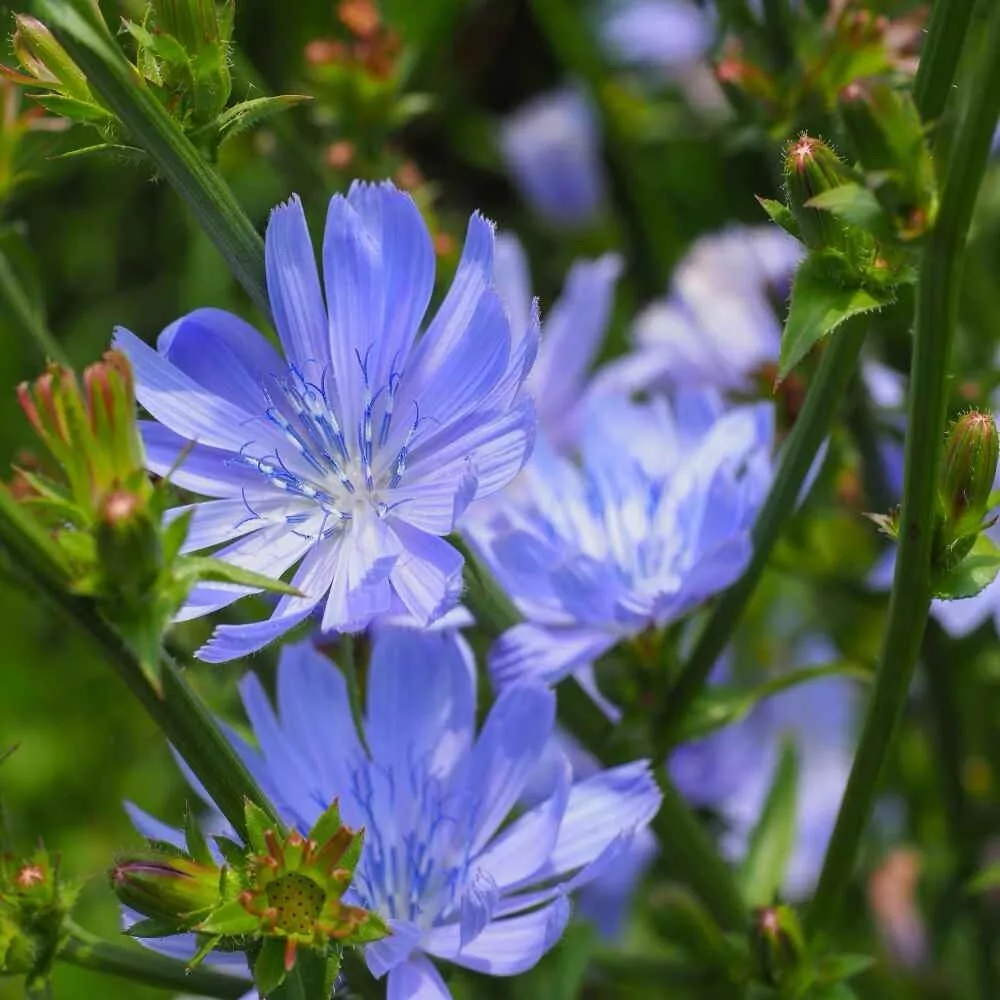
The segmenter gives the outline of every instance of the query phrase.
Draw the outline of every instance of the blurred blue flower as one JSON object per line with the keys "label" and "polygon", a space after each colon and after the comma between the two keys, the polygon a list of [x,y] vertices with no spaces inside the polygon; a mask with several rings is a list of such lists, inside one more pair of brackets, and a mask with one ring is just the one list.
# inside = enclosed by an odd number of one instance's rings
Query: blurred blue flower
{"label": "blurred blue flower", "polygon": [[642,66],[668,73],[686,68],[700,60],[706,53],[712,41],[713,33],[712,19],[706,11],[688,0],[618,0],[610,5],[601,29],[602,40],[611,57],[621,63]]}
{"label": "blurred blue flower", "polygon": [[[783,740],[792,739],[799,755],[799,772],[795,844],[786,873],[784,891],[790,898],[801,898],[811,891],[819,872],[853,760],[855,722],[857,713],[855,684],[845,678],[829,676],[798,685],[756,705],[747,717],[701,740],[677,748],[667,764],[675,784],[692,804],[718,812],[726,827],[721,843],[725,855],[738,862],[744,855],[770,789]],[[837,658],[834,650],[819,640],[807,644],[797,659],[800,665],[819,665]],[[725,666],[716,669],[715,682],[728,679]]]}
{"label": "blurred blue flower", "polygon": [[[622,269],[621,257],[606,253],[601,258],[576,262],[568,274],[561,296],[546,313],[538,354],[526,384],[535,402],[540,431],[552,445],[561,450],[572,445],[578,436],[587,397],[587,385],[591,366],[600,348],[610,320],[615,288]],[[501,233],[497,238],[495,268],[496,287],[507,307],[513,335],[538,336],[538,312],[532,298],[530,274],[522,247],[515,237]]]}
{"label": "blurred blue flower", "polygon": [[500,150],[511,177],[528,204],[549,222],[559,226],[575,227],[589,223],[598,212],[603,199],[604,180],[600,148],[601,139],[595,114],[585,97],[575,88],[565,88],[537,96],[512,113],[501,123],[499,139]]}
{"label": "blurred blue flower", "polygon": [[630,354],[608,366],[601,379],[627,389],[647,389],[653,387],[714,387],[725,391],[751,388],[753,376],[763,367],[777,362],[782,326],[778,308],[786,299],[793,271],[802,257],[802,245],[775,226],[734,226],[698,239],[674,272],[668,296],[647,306],[636,318],[632,329],[634,348]]}
{"label": "blurred blue flower", "polygon": [[[354,729],[345,683],[336,668],[307,642],[283,649],[277,679],[277,714],[254,675],[243,680],[240,691],[260,750],[232,735],[247,765],[288,823],[305,830],[336,797],[345,823],[366,828],[365,844],[351,898],[388,919],[394,934],[365,948],[367,964],[375,976],[389,975],[388,995],[396,1000],[445,1000],[450,994],[428,955],[492,975],[515,975],[531,967],[560,938],[569,916],[568,893],[613,868],[658,809],[661,796],[644,760],[597,773],[573,783],[569,762],[562,760],[550,795],[507,824],[553,732],[555,707],[552,691],[532,682],[512,686],[498,697],[477,739],[475,728],[475,666],[467,646],[455,633],[384,628],[375,637],[367,681],[366,754]],[[159,837],[171,831],[133,810],[142,834]]]}
{"label": "blurred blue flower", "polygon": [[594,398],[581,438],[581,466],[559,456],[542,440],[516,487],[494,501],[484,515],[462,524],[475,548],[526,619],[499,637],[488,657],[493,680],[501,689],[522,676],[553,683],[573,672],[585,671],[595,659],[623,639],[674,620],[734,581],[746,566],[751,550],[749,530],[770,480],[774,409],[767,404],[724,410],[713,394],[679,394],[672,404],[662,397],[640,404],[613,395]]}
{"label": "blurred blue flower", "polygon": [[[232,563],[276,578],[300,562],[292,582],[305,596],[282,598],[268,622],[220,626],[198,656],[217,663],[261,648],[320,607],[323,630],[356,631],[383,615],[404,612],[428,624],[455,604],[461,585],[462,558],[442,539],[471,501],[497,492],[517,474],[530,451],[534,430],[533,406],[518,393],[533,360],[534,342],[523,336],[514,350],[504,306],[492,285],[494,230],[479,214],[471,217],[464,250],[452,286],[423,336],[417,336],[434,287],[434,254],[429,233],[412,198],[389,185],[356,184],[329,204],[322,254],[325,299],[301,204],[296,197],[273,210],[266,236],[267,287],[284,358],[249,324],[219,309],[200,309],[178,320],[160,335],[156,352],[126,330],[117,330],[114,344],[128,354],[135,370],[138,399],[156,420],[143,427],[149,467],[187,489],[218,499],[193,505],[187,551],[231,542],[216,555]],[[217,583],[196,588],[179,616],[181,620],[211,613],[253,591]]]}

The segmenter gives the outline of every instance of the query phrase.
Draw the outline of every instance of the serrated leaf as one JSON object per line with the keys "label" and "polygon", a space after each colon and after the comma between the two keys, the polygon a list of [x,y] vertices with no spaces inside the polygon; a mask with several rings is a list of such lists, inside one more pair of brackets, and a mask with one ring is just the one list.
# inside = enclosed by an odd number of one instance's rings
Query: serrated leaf
{"label": "serrated leaf", "polygon": [[221,560],[210,557],[196,556],[183,556],[177,561],[177,575],[192,582],[215,582],[230,583],[268,592],[297,597],[305,596],[298,589],[291,585],[256,572],[250,571]]}
{"label": "serrated leaf", "polygon": [[260,920],[247,911],[238,900],[230,900],[217,908],[196,926],[197,931],[216,937],[238,935],[252,933],[260,927]]}
{"label": "serrated leaf", "polygon": [[188,803],[185,808],[185,820],[184,825],[185,843],[190,857],[202,864],[215,865],[206,837]]}
{"label": "serrated leaf", "polygon": [[100,153],[115,153],[131,162],[140,162],[146,159],[146,153],[140,148],[122,144],[108,143],[101,143],[84,147],[65,152],[54,157],[56,159],[71,159],[94,155]]}
{"label": "serrated leaf", "polygon": [[391,933],[389,926],[380,915],[373,911],[369,911],[368,918],[345,939],[345,943],[354,946],[362,945],[383,939]]}
{"label": "serrated leaf", "polygon": [[248,799],[244,802],[245,812],[245,820],[249,842],[254,852],[260,854],[266,854],[268,850],[264,834],[274,829],[274,823],[264,810]]}
{"label": "serrated leaf", "polygon": [[152,918],[147,918],[130,925],[125,931],[126,935],[139,939],[167,937],[177,935],[182,928],[178,921],[168,921]]}
{"label": "serrated leaf", "polygon": [[259,951],[253,963],[253,978],[257,990],[262,996],[266,996],[278,988],[285,979],[286,973],[284,962],[284,943],[281,939],[273,937],[266,937],[263,941]]}
{"label": "serrated leaf", "polygon": [[334,800],[318,818],[309,831],[308,838],[321,845],[327,842],[342,826],[338,800]]}
{"label": "serrated leaf", "polygon": [[783,203],[772,199],[757,197],[758,202],[773,222],[792,236],[801,241],[801,231],[797,221],[789,208]]}
{"label": "serrated leaf", "polygon": [[35,96],[35,101],[46,110],[55,115],[86,124],[97,125],[114,122],[114,116],[104,108],[99,105],[60,95]]}
{"label": "serrated leaf", "polygon": [[213,839],[226,862],[235,869],[241,869],[245,863],[246,859],[246,851],[241,845],[230,839],[224,836],[216,835]]}
{"label": "serrated leaf", "polygon": [[839,661],[830,664],[801,668],[785,672],[749,691],[733,689],[720,685],[712,686],[694,703],[678,732],[677,743],[684,743],[704,738],[720,728],[737,722],[743,718],[760,702],[801,684],[830,676],[845,676],[856,680],[867,681],[871,679],[870,673],[857,665],[848,661]]}
{"label": "serrated leaf", "polygon": [[771,786],[760,817],[751,835],[746,857],[741,867],[740,876],[744,897],[748,904],[760,906],[771,904],[784,879],[788,861],[795,843],[799,767],[797,751],[793,741],[784,741]]}
{"label": "serrated leaf", "polygon": [[195,133],[196,137],[214,132],[220,145],[235,136],[269,118],[299,104],[314,99],[309,95],[281,95],[250,99],[228,109],[206,128]]}
{"label": "serrated leaf", "polygon": [[1000,570],[1000,549],[987,534],[980,534],[969,552],[956,567],[935,581],[934,597],[945,600],[966,599],[977,595],[993,582]]}
{"label": "serrated leaf", "polygon": [[[194,509],[190,508],[173,519],[163,527],[161,539],[163,562],[165,566],[171,566],[179,556],[189,530],[191,519],[194,513]],[[156,493],[162,493],[162,490],[157,490]]]}
{"label": "serrated leaf", "polygon": [[895,299],[891,289],[875,290],[858,286],[845,286],[831,276],[831,262],[824,253],[813,253],[803,261],[796,273],[793,283],[789,311],[781,342],[778,381],[784,379],[814,345],[850,318],[883,308]]}
{"label": "serrated leaf", "polygon": [[876,197],[868,188],[856,183],[847,183],[822,192],[807,201],[806,206],[828,211],[846,223],[871,232],[879,233],[890,230],[885,215]]}

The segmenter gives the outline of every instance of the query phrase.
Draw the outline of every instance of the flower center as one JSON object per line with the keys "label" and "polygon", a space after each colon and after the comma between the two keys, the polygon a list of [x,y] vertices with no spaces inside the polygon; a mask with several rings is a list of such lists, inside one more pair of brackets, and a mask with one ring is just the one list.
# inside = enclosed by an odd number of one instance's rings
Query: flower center
{"label": "flower center", "polygon": [[[268,405],[263,417],[289,445],[262,455],[253,454],[251,442],[239,455],[238,461],[258,471],[272,486],[296,498],[311,502],[323,515],[319,537],[327,537],[347,526],[361,506],[372,508],[382,518],[393,508],[383,495],[397,488],[403,479],[412,442],[420,423],[419,408],[415,402],[413,422],[405,429],[393,427],[394,408],[402,373],[391,371],[384,385],[373,391],[368,374],[368,362],[358,357],[363,382],[358,417],[353,427],[344,427],[337,412],[344,412],[328,369],[316,384],[293,365],[284,377],[268,376],[261,384]],[[306,510],[285,516],[291,526],[312,520],[312,511]]]}
{"label": "flower center", "polygon": [[290,872],[269,883],[266,888],[266,894],[269,906],[276,911],[275,925],[289,934],[310,935],[321,912],[326,898],[323,889],[311,879],[296,872]]}

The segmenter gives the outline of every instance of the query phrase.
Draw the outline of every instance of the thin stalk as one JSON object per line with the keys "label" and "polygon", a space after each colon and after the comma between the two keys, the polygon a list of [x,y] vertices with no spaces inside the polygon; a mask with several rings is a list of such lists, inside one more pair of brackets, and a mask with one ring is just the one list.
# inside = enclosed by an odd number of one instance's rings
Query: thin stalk
{"label": "thin stalk", "polygon": [[950,93],[964,45],[965,38],[976,0],[937,0],[932,6],[931,17],[914,84],[913,97],[922,121],[934,124],[943,112]]}
{"label": "thin stalk", "polygon": [[845,887],[849,884],[859,843],[871,812],[883,764],[893,740],[921,644],[931,597],[932,545],[935,525],[937,480],[947,409],[948,362],[956,323],[958,297],[966,240],[1000,108],[1000,4],[991,9],[988,39],[969,88],[969,106],[957,130],[953,154],[948,164],[938,220],[925,245],[920,268],[908,417],[900,539],[881,660],[855,759],[806,925],[813,934],[827,930],[835,919]]}
{"label": "thin stalk", "polygon": [[830,339],[806,397],[805,403],[788,439],[773,483],[752,531],[753,555],[741,578],[723,594],[708,618],[696,644],[676,683],[668,693],[654,722],[654,734],[657,756],[664,756],[672,746],[678,726],[703,688],[718,658],[728,643],[766,566],[772,550],[795,507],[803,484],[822,442],[828,434],[840,399],[855,369],[867,329],[867,319],[859,317],[847,321]]}
{"label": "thin stalk", "polygon": [[270,316],[265,277],[263,241],[229,187],[189,140],[125,58],[94,5],[85,0],[38,0],[37,9],[62,45],[87,76],[89,86],[117,116],[128,131],[130,138],[147,152],[159,171],[187,204],[203,230],[223,256],[231,270],[263,315]]}
{"label": "thin stalk", "polygon": [[224,1000],[237,1000],[251,990],[252,984],[247,978],[216,971],[206,966],[200,966],[188,971],[185,963],[137,946],[130,947],[106,941],[72,923],[69,927],[69,935],[58,956],[60,960],[76,966],[151,986],[192,995],[220,998]]}
{"label": "thin stalk", "polygon": [[11,565],[26,582],[35,588],[89,642],[125,683],[204,786],[216,805],[240,834],[245,836],[244,801],[250,799],[281,825],[271,805],[201,700],[186,682],[171,657],[162,652],[159,665],[162,690],[158,692],[147,677],[133,651],[101,615],[94,601],[70,593],[60,557],[48,538],[6,491],[0,488],[0,546],[9,555]]}
{"label": "thin stalk", "polygon": [[31,304],[28,296],[5,254],[0,250],[0,303],[6,307],[5,311],[35,343],[46,360],[53,360],[65,365],[70,364],[62,346],[43,322]]}

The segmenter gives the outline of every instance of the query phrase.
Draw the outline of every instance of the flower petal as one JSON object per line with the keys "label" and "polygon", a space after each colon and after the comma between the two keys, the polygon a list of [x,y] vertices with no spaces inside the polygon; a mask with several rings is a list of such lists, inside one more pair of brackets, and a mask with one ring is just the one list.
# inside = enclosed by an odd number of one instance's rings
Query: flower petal
{"label": "flower petal", "polygon": [[470,801],[468,813],[470,822],[469,849],[473,856],[482,851],[520,796],[539,761],[554,724],[556,702],[552,692],[538,685],[523,683],[503,690],[493,706],[469,759],[464,779]]}
{"label": "flower petal", "polygon": [[165,520],[169,523],[186,513],[191,512],[187,535],[181,552],[189,553],[238,538],[263,528],[288,505],[287,499],[279,497],[273,500],[256,500],[251,508],[245,499],[221,499],[187,505],[170,509],[165,513]]}
{"label": "flower petal", "polygon": [[172,827],[157,819],[134,804],[126,800],[124,807],[133,825],[142,836],[150,840],[163,841],[181,849],[185,849],[185,840],[183,831]]}
{"label": "flower petal", "polygon": [[262,414],[268,405],[261,388],[261,379],[268,375],[279,376],[284,374],[288,367],[264,336],[247,322],[221,309],[200,308],[182,317],[162,331],[156,344],[160,355],[209,392],[230,402],[250,414]]}
{"label": "flower petal", "polygon": [[423,625],[428,625],[455,605],[461,593],[464,560],[459,552],[444,540],[421,531],[403,522],[395,520],[392,528],[404,548],[394,566],[390,577],[393,589],[413,617]]}
{"label": "flower petal", "polygon": [[550,905],[526,914],[491,922],[478,937],[464,948],[460,947],[460,929],[456,923],[432,929],[424,938],[424,947],[427,952],[473,970],[499,976],[515,975],[530,969],[559,940],[569,919],[570,909],[567,899],[559,898]]}
{"label": "flower petal", "polygon": [[554,627],[550,628],[530,623],[520,623],[504,632],[493,644],[488,654],[487,663],[493,684],[501,689],[523,679],[531,679],[553,684],[597,659],[616,644],[619,637],[609,631]]}
{"label": "flower petal", "polygon": [[294,194],[288,201],[278,206],[271,212],[265,238],[265,254],[268,295],[277,331],[288,360],[302,366],[313,362],[322,370],[330,360],[327,330],[327,316],[319,281],[314,250],[300,199]]}
{"label": "flower petal", "polygon": [[434,966],[426,957],[418,954],[403,964],[396,967],[389,973],[386,1000],[452,1000],[452,995]]}
{"label": "flower petal", "polygon": [[470,648],[458,637],[449,633],[397,628],[380,628],[376,634],[372,651],[367,686],[367,706],[365,730],[372,757],[380,766],[393,767],[398,775],[408,773],[416,761],[430,773],[447,772],[467,751],[472,741],[475,725],[475,677]]}
{"label": "flower petal", "polygon": [[150,414],[180,436],[210,446],[238,452],[255,434],[248,426],[255,416],[209,391],[182,372],[129,331],[120,327],[115,330],[113,346],[127,355],[134,371],[137,398]]}

